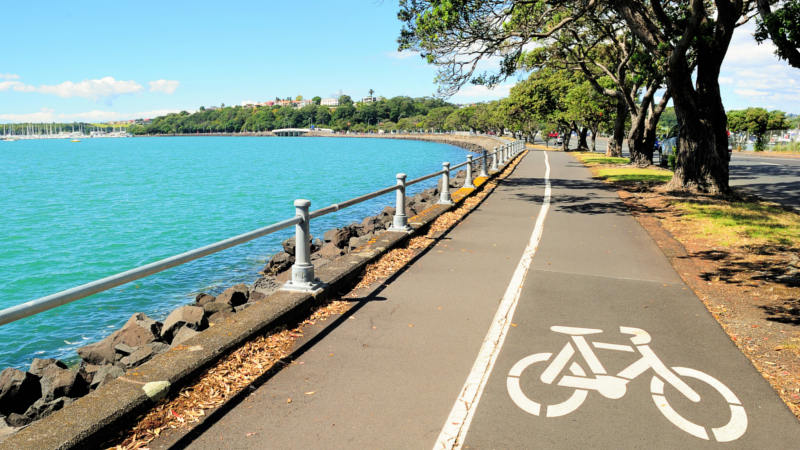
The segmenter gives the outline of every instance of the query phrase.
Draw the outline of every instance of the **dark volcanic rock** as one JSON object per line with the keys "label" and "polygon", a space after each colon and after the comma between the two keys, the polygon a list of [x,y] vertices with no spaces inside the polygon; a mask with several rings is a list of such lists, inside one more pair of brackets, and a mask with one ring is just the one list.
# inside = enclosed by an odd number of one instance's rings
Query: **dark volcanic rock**
{"label": "dark volcanic rock", "polygon": [[114,349],[116,353],[125,356],[129,355],[135,351],[136,351],[136,348],[122,343],[115,345]]}
{"label": "dark volcanic rock", "polygon": [[350,230],[346,229],[337,228],[332,230],[327,231],[324,235],[324,242],[334,245],[335,247],[342,248],[346,247],[350,237]]}
{"label": "dark volcanic rock", "polygon": [[295,238],[293,237],[289,237],[291,238],[288,238],[282,242],[282,246],[284,250],[284,252],[293,257],[295,256],[295,249],[296,245]]}
{"label": "dark volcanic rock", "polygon": [[116,331],[106,338],[101,341],[79,348],[77,351],[83,360],[92,364],[102,365],[108,363],[113,363],[115,360],[115,347],[119,344],[124,344],[130,347],[134,348],[142,346],[154,341],[159,338],[162,326],[160,322],[156,322],[140,312],[132,316],[121,329]]}
{"label": "dark volcanic rock", "polygon": [[201,293],[196,296],[195,302],[198,306],[202,306],[206,304],[207,303],[213,302],[215,301],[215,297],[209,294],[205,293]]}
{"label": "dark volcanic rock", "polygon": [[188,327],[182,327],[176,334],[172,341],[172,346],[176,346],[181,344],[190,338],[200,333]]}
{"label": "dark volcanic rock", "polygon": [[249,287],[245,284],[238,284],[228,288],[224,291],[216,298],[215,302],[220,303],[226,303],[234,307],[246,303],[249,298]]}
{"label": "dark volcanic rock", "polygon": [[23,414],[35,401],[41,397],[41,389],[39,380],[35,375],[12,368],[7,368],[0,373],[0,414],[7,414],[14,413]]}
{"label": "dark volcanic rock", "polygon": [[272,257],[263,270],[264,273],[274,275],[284,271],[290,268],[294,262],[294,256],[290,255],[285,252],[279,252]]}
{"label": "dark volcanic rock", "polygon": [[64,369],[51,365],[44,370],[40,381],[41,385],[41,397],[45,402],[49,402],[61,397],[67,397],[76,398],[85,395],[88,391],[89,385],[88,380],[88,376],[83,369],[75,370]]}
{"label": "dark volcanic rock", "polygon": [[186,327],[196,331],[199,331],[207,327],[208,323],[205,317],[203,308],[195,306],[183,306],[173,311],[165,320],[161,336],[171,343],[173,338],[180,328]]}
{"label": "dark volcanic rock", "polygon": [[381,230],[385,229],[385,225],[379,217],[371,217],[373,216],[365,218],[362,222],[362,229],[365,234],[372,233]]}
{"label": "dark volcanic rock", "polygon": [[349,235],[349,237],[358,237],[364,234],[363,226],[359,223],[352,223],[343,228],[348,231]]}
{"label": "dark volcanic rock", "polygon": [[345,254],[344,250],[336,245],[332,242],[324,245],[320,251],[319,254],[320,257],[325,259],[332,260],[336,258]]}
{"label": "dark volcanic rock", "polygon": [[152,347],[147,345],[137,349],[137,350],[129,355],[124,357],[119,360],[119,362],[123,367],[127,369],[139,366],[140,365],[152,358],[155,354]]}
{"label": "dark volcanic rock", "polygon": [[41,378],[43,370],[50,366],[54,365],[62,369],[66,369],[68,367],[64,363],[58,360],[54,359],[44,359],[34,358],[29,369],[29,373]]}
{"label": "dark volcanic rock", "polygon": [[226,311],[233,312],[234,307],[227,303],[217,302],[210,302],[203,305],[203,310],[207,316],[221,311]]}
{"label": "dark volcanic rock", "polygon": [[108,364],[100,367],[94,374],[90,387],[93,389],[95,389],[101,386],[107,382],[116,378],[124,374],[124,370],[120,367]]}
{"label": "dark volcanic rock", "polygon": [[58,410],[62,409],[75,401],[74,399],[63,397],[52,400],[39,399],[27,409],[24,415],[13,414],[7,419],[10,425],[19,427],[40,419],[45,417]]}

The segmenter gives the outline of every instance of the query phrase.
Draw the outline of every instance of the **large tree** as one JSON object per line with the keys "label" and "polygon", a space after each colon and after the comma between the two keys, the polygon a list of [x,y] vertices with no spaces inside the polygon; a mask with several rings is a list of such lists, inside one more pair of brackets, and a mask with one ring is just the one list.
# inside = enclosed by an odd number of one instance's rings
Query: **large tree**
{"label": "large tree", "polygon": [[[600,8],[610,8],[625,23],[629,31],[652,58],[656,67],[663,67],[667,87],[673,99],[680,130],[675,174],[668,187],[675,189],[690,189],[723,194],[729,193],[726,115],[722,104],[718,80],[720,68],[735,28],[748,20],[755,9],[755,0],[688,0],[676,1],[648,0],[543,0],[535,1],[513,0],[401,0],[399,17],[405,24],[399,39],[401,49],[415,49],[430,62],[439,65],[438,81],[447,87],[446,91],[456,89],[468,81],[492,83],[513,72],[526,45],[536,39],[547,38]],[[486,76],[474,76],[480,60],[503,54],[499,73]],[[541,16],[550,17],[546,31],[541,28]]]}
{"label": "large tree", "polygon": [[[796,68],[800,68],[800,32],[800,0],[787,0],[780,2],[773,0],[758,0],[759,20],[756,38],[760,43],[769,37],[776,46],[776,54]],[[772,6],[778,6],[775,10]]]}

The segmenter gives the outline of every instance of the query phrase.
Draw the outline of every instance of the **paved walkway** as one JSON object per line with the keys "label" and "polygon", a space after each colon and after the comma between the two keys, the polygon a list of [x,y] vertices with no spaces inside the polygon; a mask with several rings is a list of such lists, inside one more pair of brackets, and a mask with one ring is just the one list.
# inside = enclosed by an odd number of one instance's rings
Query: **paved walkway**
{"label": "paved walkway", "polygon": [[[643,229],[630,216],[613,191],[590,179],[588,171],[564,153],[549,153],[552,196],[539,242],[534,229],[545,199],[545,152],[530,152],[513,174],[472,214],[435,247],[384,288],[366,298],[340,320],[320,323],[300,344],[296,360],[221,417],[176,444],[180,447],[205,448],[430,448],[457,443],[466,448],[664,448],[712,446],[730,448],[795,448],[800,440],[800,425],[682,281]],[[528,271],[518,265],[536,250]]]}

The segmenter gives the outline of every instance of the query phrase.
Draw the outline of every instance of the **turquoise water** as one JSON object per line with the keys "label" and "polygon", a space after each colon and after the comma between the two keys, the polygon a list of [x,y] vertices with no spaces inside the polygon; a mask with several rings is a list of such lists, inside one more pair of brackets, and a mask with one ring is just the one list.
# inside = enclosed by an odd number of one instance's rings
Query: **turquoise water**
{"label": "turquoise water", "polygon": [[[0,142],[0,308],[8,307],[258,228],[294,216],[293,199],[306,197],[312,201],[312,210],[394,184],[396,172],[406,172],[410,179],[441,169],[441,161],[463,162],[467,152],[452,146],[425,142],[378,139],[336,138],[181,137],[177,138],[89,139],[78,143],[62,140]],[[0,327],[0,368],[28,366],[33,357],[76,359],[75,348],[100,339],[122,325],[132,313],[143,312],[160,321],[175,307],[192,301],[197,291],[217,292],[237,282],[253,282],[270,255],[280,250],[280,241],[294,233],[289,229],[85,299]],[[393,193],[311,221],[313,235],[376,213],[394,201]],[[409,195],[436,184],[436,179],[410,188]]]}

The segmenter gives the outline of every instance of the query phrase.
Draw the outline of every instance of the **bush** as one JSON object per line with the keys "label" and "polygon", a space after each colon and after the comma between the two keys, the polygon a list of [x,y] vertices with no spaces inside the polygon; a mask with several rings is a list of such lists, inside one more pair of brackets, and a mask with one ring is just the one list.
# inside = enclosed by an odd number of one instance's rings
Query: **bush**
{"label": "bush", "polygon": [[667,161],[669,169],[673,171],[675,170],[676,160],[676,154],[672,153],[668,155],[668,157]]}

